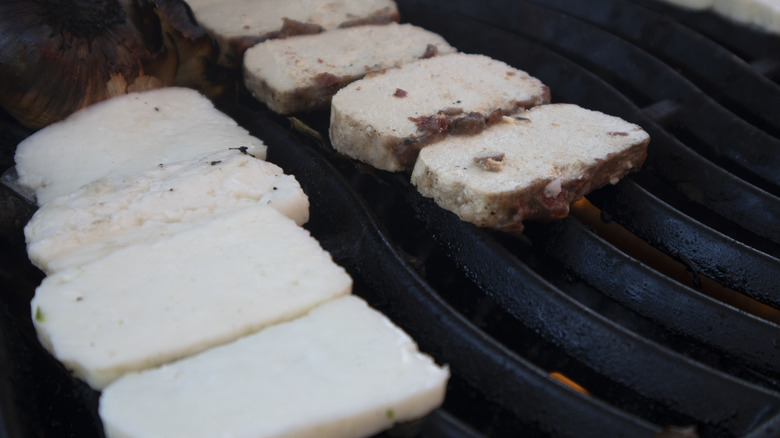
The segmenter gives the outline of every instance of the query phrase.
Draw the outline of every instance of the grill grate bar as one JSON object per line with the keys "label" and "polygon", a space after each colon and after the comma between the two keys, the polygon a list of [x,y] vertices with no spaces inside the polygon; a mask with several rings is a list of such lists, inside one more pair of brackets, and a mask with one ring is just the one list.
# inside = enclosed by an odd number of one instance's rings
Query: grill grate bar
{"label": "grill grate bar", "polygon": [[700,294],[650,269],[603,241],[572,218],[542,226],[535,224],[527,229],[529,237],[539,249],[550,257],[558,260],[594,287],[624,306],[662,326],[673,333],[684,336],[769,375],[773,375],[780,366],[780,350],[773,345],[780,344],[780,327],[746,314]]}
{"label": "grill grate bar", "polygon": [[[462,51],[480,52],[504,61],[527,71],[549,85],[553,91],[554,100],[575,103],[611,114],[616,114],[643,127],[652,136],[645,171],[667,181],[689,199],[753,233],[780,244],[780,229],[775,225],[780,214],[780,199],[740,179],[701,156],[681,143],[653,121],[614,87],[548,48],[557,44],[555,35],[550,35],[543,46],[530,42],[531,37],[543,35],[539,27],[544,25],[546,19],[555,20],[554,14],[545,13],[551,17],[542,18],[523,9],[520,13],[516,8],[527,4],[511,4],[515,9],[507,9],[507,5],[471,10],[470,3],[464,0],[448,2],[421,10],[411,9],[407,16],[415,16],[415,23],[439,33]],[[570,28],[561,25],[560,32],[576,40],[579,34],[573,34]],[[449,9],[454,13],[442,19],[442,10]],[[457,14],[470,14],[476,16],[480,21]],[[512,32],[500,30],[500,26],[508,27]],[[431,9],[438,12],[430,15]]]}
{"label": "grill grate bar", "polygon": [[[595,72],[608,82],[620,84],[620,90],[631,89],[630,95],[640,96],[645,102],[675,101],[687,107],[689,111],[679,112],[669,126],[672,131],[684,134],[688,145],[709,159],[727,167],[774,194],[780,193],[780,175],[775,171],[780,165],[780,140],[775,138],[747,123],[736,115],[726,110],[674,70],[642,50],[624,40],[579,20],[542,7],[538,5],[524,4],[518,8],[519,19],[512,30],[526,37],[541,40],[550,47]],[[541,29],[526,30],[532,23],[545,23]],[[764,105],[773,106],[771,100]]]}
{"label": "grill grate bar", "polygon": [[517,260],[486,234],[461,221],[451,213],[441,210],[430,200],[422,199],[411,187],[408,192],[420,217],[424,218],[430,231],[472,281],[506,311],[545,339],[600,375],[608,376],[614,382],[658,403],[656,410],[665,405],[678,413],[679,418],[695,419],[702,429],[714,428],[721,431],[713,433],[731,435],[745,433],[754,422],[778,411],[780,407],[780,395],[705,367],[644,339],[601,317],[559,291]]}
{"label": "grill grate bar", "polygon": [[631,181],[613,187],[606,187],[588,197],[613,219],[655,247],[675,258],[695,267],[698,272],[708,276],[722,284],[780,310],[780,260],[762,253],[688,218]]}
{"label": "grill grate bar", "polygon": [[[777,61],[780,53],[780,36],[771,34],[749,26],[745,26],[731,21],[725,18],[707,11],[692,11],[667,5],[660,1],[654,0],[630,0],[635,3],[669,17],[678,23],[695,31],[714,41],[721,46],[726,48],[734,54],[749,63],[761,60],[773,59]],[[780,76],[769,78],[778,83]]]}
{"label": "grill grate bar", "polygon": [[[528,427],[537,428],[549,436],[594,437],[604,436],[651,437],[661,431],[659,427],[616,409],[597,400],[577,393],[549,377],[546,373],[486,335],[456,312],[411,269],[380,231],[380,227],[367,213],[366,208],[331,166],[287,130],[267,121],[255,113],[242,113],[234,111],[230,114],[254,134],[262,137],[269,146],[269,158],[289,172],[304,176],[300,182],[311,199],[312,221],[307,225],[322,244],[356,280],[356,292],[368,300],[370,304],[386,314],[417,340],[421,348],[442,363],[448,363],[457,379],[465,379],[474,390],[482,392],[488,400],[497,403]],[[454,390],[448,398],[456,399],[468,397]],[[477,404],[465,402],[468,410],[477,409]],[[567,412],[566,419],[559,416],[560,408]],[[502,433],[515,433],[515,428]],[[362,238],[354,239],[356,231]]]}
{"label": "grill grate bar", "polygon": [[666,63],[692,81],[710,97],[732,109],[754,125],[776,137],[780,134],[780,87],[759,73],[748,64],[733,56],[731,52],[665,16],[625,1],[605,0],[594,0],[586,3],[570,0],[556,0],[550,1],[530,0],[536,3],[553,8],[561,13],[584,20],[631,42]]}

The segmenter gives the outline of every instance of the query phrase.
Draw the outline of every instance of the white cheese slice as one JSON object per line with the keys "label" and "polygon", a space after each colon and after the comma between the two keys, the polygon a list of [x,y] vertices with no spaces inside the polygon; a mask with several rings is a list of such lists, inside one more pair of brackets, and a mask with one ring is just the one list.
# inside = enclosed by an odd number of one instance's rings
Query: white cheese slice
{"label": "white cheese slice", "polygon": [[324,304],[297,320],[267,328],[259,333],[190,358],[152,370],[126,375],[107,387],[101,396],[99,412],[108,438],[229,437],[290,437],[345,438],[369,436],[400,422],[424,416],[443,402],[449,371],[419,352],[413,340],[381,314],[370,308],[359,298],[350,295]]}
{"label": "white cheese slice", "polygon": [[274,38],[273,33],[282,30],[285,19],[310,25],[315,25],[325,31],[362,20],[379,22],[398,21],[399,17],[396,3],[391,0],[294,0],[187,0],[198,22],[215,38],[219,45],[223,63],[240,65],[240,61],[243,50],[264,39]]}
{"label": "white cheese slice", "polygon": [[41,343],[76,376],[98,389],[125,373],[155,366],[191,355],[257,331],[264,327],[299,316],[320,303],[351,292],[352,280],[308,232],[274,209],[264,206],[255,206],[200,222],[176,234],[126,247],[84,265],[60,271],[44,279],[31,302],[33,321]]}
{"label": "white cheese slice", "polygon": [[284,174],[282,169],[275,165],[236,150],[226,150],[202,155],[195,159],[159,166],[142,173],[119,177],[98,179],[68,195],[59,197],[45,204],[38,210],[24,229],[29,259],[47,274],[103,256],[121,247],[175,232],[178,224],[183,224],[255,205],[267,205],[275,208],[301,225],[309,219],[308,199],[295,178]]}
{"label": "white cheese slice", "polygon": [[266,146],[229,117],[217,110],[207,98],[193,90],[182,88],[166,88],[140,93],[131,93],[94,104],[77,112],[60,122],[50,125],[30,136],[18,145],[15,158],[19,182],[35,191],[39,206],[59,196],[67,194],[96,179],[108,176],[122,176],[151,169],[156,166],[192,158],[204,153],[233,148],[247,147],[248,152],[261,159],[265,159]]}
{"label": "white cheese slice", "polygon": [[244,57],[244,80],[247,87],[257,99],[266,104],[274,111],[285,114],[294,112],[325,109],[329,109],[331,96],[341,87],[370,73],[396,67],[421,58],[456,52],[441,36],[416,26],[405,24],[390,23],[385,25],[371,25],[337,29],[320,34],[265,41],[247,50]]}
{"label": "white cheese slice", "polygon": [[755,26],[766,31],[774,33],[780,33],[780,0],[714,0],[713,8],[715,12],[720,14],[739,23]]}
{"label": "white cheese slice", "polygon": [[694,10],[709,10],[737,23],[753,26],[771,33],[780,33],[780,0],[658,0],[666,3]]}
{"label": "white cheese slice", "polygon": [[[408,141],[431,135],[440,135],[439,131],[427,133],[421,131],[418,121],[429,119],[445,112],[457,113],[456,118],[475,113],[485,119],[495,112],[513,113],[524,108],[550,102],[550,90],[539,80],[500,61],[481,55],[453,53],[413,62],[355,81],[338,91],[332,100],[329,135],[334,148],[344,154],[381,169],[390,171],[411,170],[414,163],[399,153],[399,147]],[[436,128],[442,127],[439,123],[428,123]]]}

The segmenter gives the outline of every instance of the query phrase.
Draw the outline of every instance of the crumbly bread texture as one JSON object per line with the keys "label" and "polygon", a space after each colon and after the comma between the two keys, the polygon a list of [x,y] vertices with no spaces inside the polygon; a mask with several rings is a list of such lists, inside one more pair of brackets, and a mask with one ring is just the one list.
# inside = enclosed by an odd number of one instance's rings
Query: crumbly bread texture
{"label": "crumbly bread texture", "polygon": [[216,40],[220,46],[222,63],[231,66],[240,66],[243,54],[247,48],[267,39],[284,38],[289,36],[318,33],[325,30],[371,23],[386,23],[400,20],[397,6],[393,0],[295,0],[187,0],[197,20]]}
{"label": "crumbly bread texture", "polygon": [[41,344],[78,377],[98,390],[127,372],[142,370],[186,357],[256,332],[265,327],[298,317],[320,304],[351,292],[352,280],[307,231],[274,209],[266,206],[256,206],[192,223],[187,229],[151,242],[139,242],[77,267],[62,270],[44,279],[31,302],[31,316]]}
{"label": "crumbly bread texture", "polygon": [[247,87],[256,98],[278,113],[286,114],[294,112],[329,109],[332,95],[339,89],[371,72],[397,67],[416,60],[457,51],[440,36],[414,25],[391,23],[384,25],[370,25],[331,30],[320,34],[265,41],[247,50],[244,57],[244,80]]}
{"label": "crumbly bread texture", "polygon": [[638,170],[645,161],[649,135],[639,127],[618,118],[568,104],[552,104],[539,106],[510,117],[473,137],[451,137],[423,149],[412,174],[412,182],[423,195],[434,199],[438,205],[457,214],[462,220],[484,227],[518,233],[523,231],[523,220],[549,220],[561,218],[568,214],[570,205],[591,191],[608,183],[614,184],[629,172]]}
{"label": "crumbly bread texture", "polygon": [[481,55],[455,53],[417,61],[376,74],[372,74],[343,88],[333,97],[329,133],[333,147],[341,153],[369,164],[380,169],[392,171],[411,170],[420,148],[449,136],[471,136],[502,117],[539,104],[550,103],[550,90],[541,81],[500,61]]}
{"label": "crumbly bread texture", "polygon": [[38,210],[24,229],[29,259],[47,274],[102,257],[122,247],[145,241],[159,239],[162,235],[173,233],[191,222],[257,205],[275,208],[302,226],[309,218],[308,199],[295,178],[286,174],[277,166],[237,150],[225,150],[202,155],[195,159],[159,166],[145,172],[124,177],[98,179],[68,195],[59,197],[45,204]]}
{"label": "crumbly bread texture", "polygon": [[232,343],[157,369],[126,375],[107,387],[101,395],[99,412],[108,438],[227,437],[291,437],[354,438],[373,435],[395,423],[420,418],[442,404],[449,373],[447,367],[439,367],[427,356],[420,353],[411,338],[359,298],[349,295],[321,305],[299,319],[272,327]]}
{"label": "crumbly bread texture", "polygon": [[99,178],[125,176],[170,163],[193,158],[201,154],[233,148],[242,148],[258,158],[265,159],[266,147],[262,141],[252,136],[232,119],[215,108],[208,98],[191,89],[172,87],[137,93],[131,93],[94,104],[77,112],[60,122],[50,125],[30,136],[17,146],[15,161],[20,184],[34,190],[39,205],[72,192],[84,185]]}

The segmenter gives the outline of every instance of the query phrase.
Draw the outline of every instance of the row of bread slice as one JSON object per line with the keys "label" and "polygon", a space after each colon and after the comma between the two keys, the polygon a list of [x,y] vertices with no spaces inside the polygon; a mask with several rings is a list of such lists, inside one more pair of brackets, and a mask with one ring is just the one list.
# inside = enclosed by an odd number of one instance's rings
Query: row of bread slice
{"label": "row of bread slice", "polygon": [[463,220],[482,226],[513,232],[522,232],[524,219],[549,220],[567,216],[570,205],[592,190],[609,183],[614,184],[628,173],[640,169],[646,157],[649,135],[638,126],[615,117],[569,104],[552,104],[548,86],[521,70],[483,55],[456,53],[416,61],[358,80],[339,90],[332,100],[329,134],[332,145],[339,152],[383,170],[411,172],[411,181],[424,196],[433,198],[438,205],[457,214]]}
{"label": "row of bread slice", "polygon": [[[383,170],[412,172],[412,181],[422,193],[468,222],[511,232],[521,232],[526,219],[550,220],[567,216],[570,205],[591,190],[616,181],[643,166],[649,137],[640,127],[611,116],[570,105],[551,105],[550,89],[528,73],[486,56],[460,53],[437,34],[411,25],[391,23],[330,30],[319,34],[267,40],[245,51],[243,67],[244,82],[253,95],[276,112],[285,113],[322,109],[330,102],[330,141],[337,151]],[[316,12],[307,19],[316,22]]]}
{"label": "row of bread slice", "polygon": [[229,436],[364,436],[386,428],[394,423],[422,416],[442,403],[449,373],[417,350],[413,340],[352,293],[352,279],[301,225],[308,220],[308,200],[295,179],[264,159],[266,146],[192,90],[172,88],[118,97],[87,108],[32,135],[17,147],[17,170],[21,182],[37,192],[40,208],[25,230],[32,259],[47,272],[31,303],[32,318],[42,345],[78,377],[102,392],[99,412],[108,437]]}
{"label": "row of bread slice", "polygon": [[368,24],[395,22],[399,20],[398,8],[394,0],[298,0],[294,1],[282,0],[186,0],[199,24],[219,43],[223,64],[236,67],[241,65],[241,60],[246,49],[266,40],[284,38],[293,36],[319,33],[325,31]]}
{"label": "row of bread slice", "polygon": [[325,0],[248,2],[244,0],[217,1],[211,0],[190,0],[189,3],[199,21],[219,42],[225,56],[233,60],[230,64],[241,66],[244,83],[253,96],[277,113],[286,114],[329,109],[331,96],[343,86],[370,73],[396,67],[412,61],[456,52],[440,35],[410,24],[398,24],[399,16],[396,4],[390,0],[354,0],[335,2]]}

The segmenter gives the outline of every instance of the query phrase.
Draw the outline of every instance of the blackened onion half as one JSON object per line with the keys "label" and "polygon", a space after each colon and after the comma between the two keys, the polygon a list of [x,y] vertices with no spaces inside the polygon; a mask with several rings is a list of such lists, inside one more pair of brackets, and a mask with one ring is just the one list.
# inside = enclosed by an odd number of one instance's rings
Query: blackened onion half
{"label": "blackened onion half", "polygon": [[[198,88],[202,85],[214,94],[213,84],[205,84],[203,69],[217,57],[216,45],[196,24],[188,7],[183,1],[111,0],[2,0],[0,4],[0,106],[27,128],[37,129],[62,119],[79,109],[117,95],[173,85],[183,85]],[[201,68],[200,72],[191,72],[192,68]],[[186,64],[188,69],[179,69]]]}

